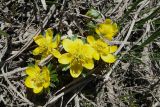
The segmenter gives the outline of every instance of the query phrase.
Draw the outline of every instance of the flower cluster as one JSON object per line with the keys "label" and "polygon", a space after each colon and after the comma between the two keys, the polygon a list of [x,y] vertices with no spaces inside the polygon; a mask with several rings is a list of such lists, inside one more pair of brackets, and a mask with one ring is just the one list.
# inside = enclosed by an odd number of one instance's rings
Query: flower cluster
{"label": "flower cluster", "polygon": [[95,60],[99,60],[100,58],[101,56],[101,58],[104,62],[111,63],[115,62],[116,58],[115,57],[112,53],[113,53],[117,50],[117,46],[109,46],[107,43],[100,39],[96,40],[95,39],[93,36],[88,36],[87,38],[87,42],[91,45],[94,50],[93,57]]}
{"label": "flower cluster", "polygon": [[88,44],[84,44],[82,40],[81,39],[77,39],[73,41],[68,39],[64,39],[66,40],[63,40],[62,44],[64,48],[67,53],[62,54],[60,58],[58,59],[59,63],[64,64],[70,64],[70,73],[72,77],[77,78],[81,73],[83,69],[83,67],[87,68],[88,69],[93,69],[94,67],[94,63],[92,58],[92,54],[94,51],[92,47]]}
{"label": "flower cluster", "polygon": [[113,40],[112,39],[118,31],[118,28],[116,23],[113,23],[111,19],[107,19],[103,22],[105,23],[98,24],[95,30],[98,35],[103,36],[109,40]]}
{"label": "flower cluster", "polygon": [[[94,36],[88,36],[87,38],[87,42],[89,43],[85,43],[80,39],[76,39],[73,41],[68,39],[64,39],[62,43],[63,47],[66,52],[67,53],[62,54],[61,57],[58,58],[59,63],[64,64],[69,64],[70,69],[70,73],[73,78],[77,78],[81,73],[84,67],[88,69],[93,69],[94,67],[94,60],[92,59],[99,60],[101,56],[101,58],[104,62],[111,63],[115,62],[116,61],[116,57],[112,54],[117,50],[117,46],[111,46],[103,40],[101,39],[95,39]],[[101,36],[105,36],[107,39],[112,40],[113,36],[118,32],[117,24],[112,22],[110,19],[106,19],[104,23],[98,24],[95,30],[98,35]]]}
{"label": "flower cluster", "polygon": [[[60,35],[58,34],[57,33],[53,39],[53,32],[51,28],[49,28],[45,31],[45,35],[43,36],[44,35],[39,35],[33,38],[35,43],[39,46],[32,51],[33,55],[39,55],[43,56],[40,58],[43,59],[47,57],[47,56],[51,54],[54,57],[59,58],[61,55],[58,49],[58,47],[60,40]],[[26,73],[28,76],[25,80],[25,85],[29,88],[33,88],[33,92],[36,93],[37,93],[41,92],[43,88],[48,88],[50,84],[50,73],[49,69],[45,66],[40,68],[38,65],[38,64],[33,65],[35,66],[29,67],[26,69]]]}
{"label": "flower cluster", "polygon": [[[61,54],[62,53],[58,50],[59,48],[60,40],[60,36],[58,33],[53,39],[53,32],[51,28],[48,28],[45,32],[44,37],[43,35],[39,35],[33,38],[35,42],[38,46],[37,48],[33,50],[33,55],[42,55],[41,59],[45,58],[46,57],[51,54],[53,57],[57,58],[59,63],[62,64],[66,64],[68,65],[70,69],[70,73],[73,78],[75,78],[79,77],[83,70],[83,68],[89,69],[90,70],[94,68],[94,61],[102,59],[104,62],[109,63],[113,63],[116,61],[116,57],[113,53],[117,50],[117,46],[112,46],[105,42],[100,36],[103,36],[109,40],[112,40],[115,35],[118,31],[117,24],[112,22],[110,19],[106,19],[103,23],[97,24],[96,28],[95,29],[95,34],[93,35],[87,36],[86,41],[86,42],[79,38],[73,39],[75,40],[67,39],[69,38],[63,40],[61,45],[62,45],[65,52]],[[49,69],[45,66],[40,68],[36,63],[35,65],[26,69],[26,74],[28,74],[28,76],[25,81],[25,85],[29,88],[33,88],[33,92],[36,93],[42,92],[40,91],[44,88],[45,88],[49,87],[50,83],[50,73]],[[95,37],[96,34],[100,37],[97,39]]]}
{"label": "flower cluster", "polygon": [[38,93],[42,91],[43,87],[46,88],[50,85],[50,73],[47,67],[45,66],[41,69],[39,68],[37,64],[36,65],[29,67],[26,69],[26,73],[28,76],[25,81],[25,85],[29,88],[33,88],[33,92],[36,93]]}
{"label": "flower cluster", "polygon": [[57,58],[60,57],[60,53],[59,52],[56,48],[58,48],[58,45],[60,41],[60,35],[58,34],[57,33],[55,37],[53,41],[53,32],[51,28],[48,28],[45,32],[45,38],[43,35],[39,35],[33,38],[35,42],[38,46],[37,48],[33,50],[33,55],[37,55],[41,54],[42,56],[42,58],[44,58],[51,54]]}

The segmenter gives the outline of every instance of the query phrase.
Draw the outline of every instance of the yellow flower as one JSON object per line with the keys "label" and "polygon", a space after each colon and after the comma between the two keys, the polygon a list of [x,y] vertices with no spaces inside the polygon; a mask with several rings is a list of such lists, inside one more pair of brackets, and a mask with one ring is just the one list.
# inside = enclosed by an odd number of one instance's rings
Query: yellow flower
{"label": "yellow flower", "polygon": [[61,35],[57,34],[54,41],[53,38],[53,32],[51,28],[48,28],[45,32],[45,38],[43,35],[39,35],[33,38],[35,42],[39,47],[37,47],[37,48],[33,50],[33,55],[37,55],[42,54],[42,58],[44,58],[48,56],[50,54],[51,54],[57,58],[60,57],[60,53],[59,52],[56,48],[57,48],[60,41],[60,36]]}
{"label": "yellow flower", "polygon": [[110,46],[106,43],[100,39],[96,40],[95,40],[93,36],[88,36],[87,38],[87,42],[92,46],[95,51],[94,50],[93,56],[95,60],[99,60],[100,58],[101,56],[101,58],[104,62],[111,63],[115,62],[116,60],[115,56],[111,53],[113,53],[117,50],[117,46]]}
{"label": "yellow flower", "polygon": [[98,25],[95,30],[98,35],[101,35],[105,37],[109,40],[113,40],[112,39],[118,31],[118,28],[116,23],[113,23],[111,19],[106,19],[105,22]]}
{"label": "yellow flower", "polygon": [[94,51],[92,47],[88,44],[84,44],[82,40],[81,39],[77,39],[73,41],[68,39],[64,39],[62,43],[62,44],[64,48],[67,53],[62,54],[60,58],[58,59],[59,63],[64,64],[70,64],[70,73],[72,77],[77,78],[81,73],[83,69],[83,67],[87,68],[88,69],[93,69],[94,67],[93,55],[92,55]]}
{"label": "yellow flower", "polygon": [[45,65],[42,69],[39,68],[37,64],[32,67],[28,67],[25,72],[27,72],[25,73],[29,75],[28,76],[25,80],[25,85],[29,88],[33,88],[33,92],[36,93],[38,93],[42,91],[43,87],[45,88],[49,87],[50,83],[50,74],[48,69]]}

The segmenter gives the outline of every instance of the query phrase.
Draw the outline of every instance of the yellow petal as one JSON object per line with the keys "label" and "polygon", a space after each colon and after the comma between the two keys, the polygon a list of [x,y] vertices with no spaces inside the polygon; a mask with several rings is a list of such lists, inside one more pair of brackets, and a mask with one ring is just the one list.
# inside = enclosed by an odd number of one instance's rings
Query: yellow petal
{"label": "yellow petal", "polygon": [[105,36],[108,40],[112,40],[113,38],[113,34],[112,33],[104,35],[104,38]]}
{"label": "yellow petal", "polygon": [[34,76],[34,74],[35,68],[33,67],[29,67],[25,70],[26,74],[28,74],[30,76]]}
{"label": "yellow petal", "polygon": [[101,31],[100,33],[98,26],[95,30],[95,32],[99,35],[101,35]]}
{"label": "yellow petal", "polygon": [[25,73],[32,77],[34,77],[38,74],[40,73],[40,69],[37,64],[36,65],[32,67],[28,67],[25,72],[27,72]]}
{"label": "yellow petal", "polygon": [[52,53],[48,50],[47,50],[43,52],[42,55],[41,60],[45,58]]}
{"label": "yellow petal", "polygon": [[107,38],[107,39],[111,40],[114,35],[114,31],[112,25],[106,24],[100,24],[100,28],[99,29],[101,34]]}
{"label": "yellow petal", "polygon": [[60,52],[58,50],[54,49],[53,49],[51,53],[53,53],[51,54],[57,58],[60,58],[61,56]]}
{"label": "yellow petal", "polygon": [[53,32],[51,28],[49,28],[45,31],[46,35],[45,33],[46,37],[46,42],[50,42],[51,44],[53,37]]}
{"label": "yellow petal", "polygon": [[38,65],[39,64],[35,64],[35,66],[34,67],[37,73],[40,73],[40,69]]}
{"label": "yellow petal", "polygon": [[114,35],[118,32],[118,28],[116,23],[113,23],[111,19],[106,19],[104,23],[99,24],[96,29],[96,33],[99,35],[102,35],[106,37],[107,39],[112,40],[113,36],[116,36]]}
{"label": "yellow petal", "polygon": [[109,46],[109,52],[112,53],[116,52],[118,48],[116,47],[118,46]]}
{"label": "yellow petal", "polygon": [[35,60],[35,64],[37,64],[42,60]]}
{"label": "yellow petal", "polygon": [[92,36],[88,36],[87,38],[87,42],[92,45],[95,41],[94,37]]}
{"label": "yellow petal", "polygon": [[49,73],[50,73],[48,68],[45,66],[42,68],[42,75],[41,76],[45,78],[49,78],[50,77]]}
{"label": "yellow petal", "polygon": [[29,76],[25,79],[25,83],[26,87],[31,88],[35,87],[34,86],[34,82],[33,82],[31,77]]}
{"label": "yellow petal", "polygon": [[42,91],[43,87],[35,87],[34,89],[33,87],[33,92],[36,93],[38,93]]}
{"label": "yellow petal", "polygon": [[84,44],[82,40],[81,39],[77,39],[73,41],[73,48],[71,52],[69,53],[74,53],[78,51],[76,50],[79,50],[83,48]]}
{"label": "yellow petal", "polygon": [[53,43],[48,44],[48,49],[51,50],[57,48],[57,44],[55,42],[51,42]]}
{"label": "yellow petal", "polygon": [[80,53],[84,51],[82,50],[86,50],[84,49],[85,47],[83,41],[81,39],[77,39],[75,40],[74,40],[72,45],[74,46],[70,47],[71,48],[69,52],[69,53],[74,54],[78,53],[79,51]]}
{"label": "yellow petal", "polygon": [[68,39],[64,39],[62,43],[63,47],[65,50],[65,51],[69,52],[73,52],[73,51],[75,48],[73,41]]}
{"label": "yellow petal", "polygon": [[82,65],[86,68],[89,69],[93,69],[94,67],[94,61],[91,59],[86,59],[83,63]]}
{"label": "yellow petal", "polygon": [[110,19],[106,19],[105,22],[107,24],[111,24],[112,22],[112,20]]}
{"label": "yellow petal", "polygon": [[36,77],[35,76],[39,71],[40,73],[40,69],[38,72],[34,67],[29,67],[25,70],[26,74],[27,74],[32,77]]}
{"label": "yellow petal", "polygon": [[115,32],[115,35],[118,31],[118,27],[116,23],[114,23],[113,26],[113,28]]}
{"label": "yellow petal", "polygon": [[44,35],[40,35],[36,36],[33,38],[35,43],[39,46],[43,47],[43,45],[44,47],[46,43],[46,39],[42,36]]}
{"label": "yellow petal", "polygon": [[50,85],[50,74],[48,69],[45,65],[42,69],[42,76],[44,80],[43,87],[46,88]]}
{"label": "yellow petal", "polygon": [[33,50],[32,54],[34,55],[38,55],[44,52],[45,48],[41,47],[37,47],[37,48]]}
{"label": "yellow petal", "polygon": [[83,49],[83,53],[86,57],[91,58],[93,58],[93,54],[95,50],[88,44],[84,44],[82,48]]}
{"label": "yellow petal", "polygon": [[83,45],[83,41],[81,39],[77,39],[73,41],[78,45]]}
{"label": "yellow petal", "polygon": [[105,54],[106,55],[110,53],[110,51],[109,46],[107,47],[106,48],[102,50],[102,54]]}
{"label": "yellow petal", "polygon": [[115,56],[111,54],[109,54],[105,56],[103,55],[101,55],[102,60],[105,62],[110,63],[114,63],[116,60]]}
{"label": "yellow petal", "polygon": [[75,63],[73,63],[70,68],[70,73],[73,78],[75,78],[79,77],[79,76],[81,73],[83,69],[82,65]]}
{"label": "yellow petal", "polygon": [[93,58],[96,60],[99,60],[100,58],[100,56],[98,52],[96,50],[93,54]]}
{"label": "yellow petal", "polygon": [[56,34],[56,35],[53,42],[53,47],[56,48],[57,48],[60,41],[60,34]]}
{"label": "yellow petal", "polygon": [[45,88],[49,87],[50,83],[51,82],[45,82],[43,85],[44,89]]}
{"label": "yellow petal", "polygon": [[99,30],[102,35],[106,34],[106,33],[110,32],[111,28],[111,26],[107,24],[105,24],[101,23],[103,24],[99,24]]}
{"label": "yellow petal", "polygon": [[103,49],[107,47],[108,47],[108,43],[105,42],[100,39],[99,38],[96,42],[96,44],[98,47],[96,48],[100,48],[101,47]]}
{"label": "yellow petal", "polygon": [[70,63],[72,59],[72,55],[69,53],[64,53],[66,54],[62,54],[59,59],[58,58],[59,63],[64,64],[69,64]]}

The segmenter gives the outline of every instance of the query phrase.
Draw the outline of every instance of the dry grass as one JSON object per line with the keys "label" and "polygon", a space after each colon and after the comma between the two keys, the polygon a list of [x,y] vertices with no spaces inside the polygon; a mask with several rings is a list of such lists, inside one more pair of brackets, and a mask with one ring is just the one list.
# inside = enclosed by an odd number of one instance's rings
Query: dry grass
{"label": "dry grass", "polygon": [[[160,40],[159,36],[160,32],[160,0],[46,0],[47,4],[47,10],[44,10],[41,4],[40,0],[0,0],[0,69],[0,105],[3,106],[39,106],[38,105],[50,107],[56,106],[57,107],[111,107],[156,107],[160,106],[160,62]],[[76,79],[72,79],[65,75],[61,80],[60,84],[55,88],[51,87],[50,92],[37,95],[34,94],[24,86],[25,73],[23,72],[26,68],[28,63],[34,62],[34,57],[31,53],[36,46],[33,42],[32,37],[44,31],[46,28],[51,27],[57,32],[61,32],[64,38],[66,33],[71,30],[74,34],[78,34],[82,37],[86,37],[88,32],[86,24],[87,20],[94,20],[84,14],[91,8],[93,8],[99,11],[103,19],[109,17],[119,24],[120,31],[112,43],[120,45],[119,48],[115,54],[118,56],[118,60],[112,65],[105,64],[101,62],[97,63],[95,69],[90,72],[89,76]],[[46,59],[39,63],[40,66],[46,65],[51,58],[49,55]],[[61,74],[69,75],[66,72]]]}

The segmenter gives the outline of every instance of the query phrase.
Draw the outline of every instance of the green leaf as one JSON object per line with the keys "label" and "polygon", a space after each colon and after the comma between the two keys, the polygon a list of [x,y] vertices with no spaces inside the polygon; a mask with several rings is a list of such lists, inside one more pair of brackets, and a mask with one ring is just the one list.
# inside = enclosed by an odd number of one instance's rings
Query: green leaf
{"label": "green leaf", "polygon": [[52,65],[50,62],[47,67],[49,70],[50,71],[51,71],[53,66]]}
{"label": "green leaf", "polygon": [[28,67],[33,67],[36,66],[32,63],[28,63]]}
{"label": "green leaf", "polygon": [[154,61],[160,61],[160,56],[159,52],[155,53],[155,52],[151,54],[149,54],[151,58],[150,59]]}
{"label": "green leaf", "polygon": [[141,21],[135,22],[137,23],[137,27],[141,25],[142,25],[149,20],[154,18],[159,12],[160,14],[160,7],[159,7],[153,11],[149,16],[145,18],[140,20]]}
{"label": "green leaf", "polygon": [[78,37],[78,35],[74,34],[69,38],[73,41],[76,40]]}
{"label": "green leaf", "polygon": [[96,28],[96,24],[93,23],[93,21],[91,21],[87,23],[87,26],[90,28],[95,29]]}
{"label": "green leaf", "polygon": [[94,9],[92,9],[88,10],[89,11],[85,14],[88,16],[96,19],[101,18],[100,12],[98,12],[98,11]]}
{"label": "green leaf", "polygon": [[50,73],[51,75],[56,74],[57,74],[57,72],[54,68],[54,70],[51,70]]}
{"label": "green leaf", "polygon": [[86,38],[81,38],[81,39],[85,45],[87,42]]}
{"label": "green leaf", "polygon": [[58,78],[58,74],[53,74],[51,78],[52,78],[53,82],[59,82]]}
{"label": "green leaf", "polygon": [[0,35],[8,36],[6,35],[9,35],[5,32],[1,30],[0,31]]}
{"label": "green leaf", "polygon": [[154,21],[155,26],[156,25],[160,25],[160,18],[158,18],[158,19]]}

